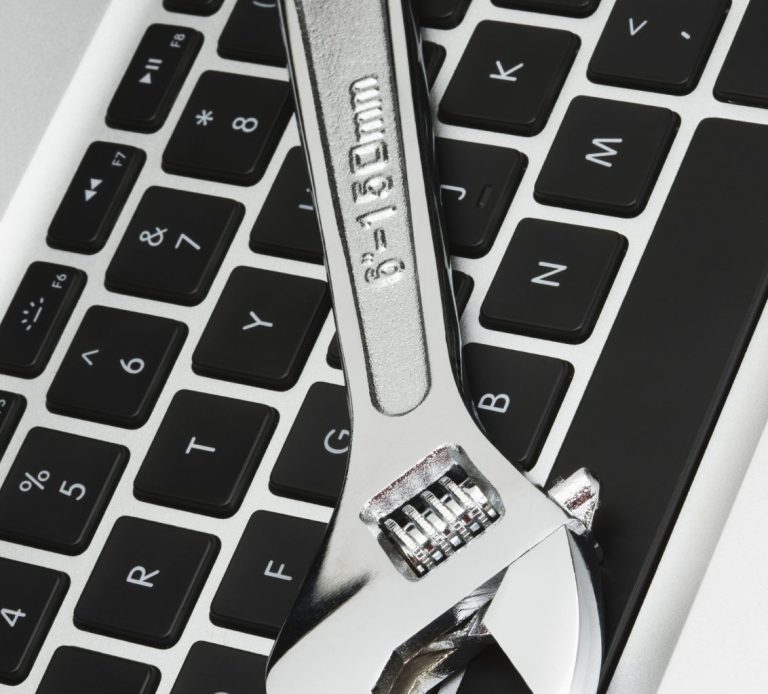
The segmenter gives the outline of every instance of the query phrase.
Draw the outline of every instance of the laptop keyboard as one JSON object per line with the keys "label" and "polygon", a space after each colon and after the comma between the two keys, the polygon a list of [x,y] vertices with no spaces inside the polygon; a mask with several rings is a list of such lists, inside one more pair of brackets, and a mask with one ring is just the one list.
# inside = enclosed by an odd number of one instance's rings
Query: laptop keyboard
{"label": "laptop keyboard", "polygon": [[[97,116],[108,126],[79,152],[37,256],[18,269],[17,289],[0,326],[0,457],[0,561],[0,686],[20,684],[41,694],[108,691],[118,694],[260,692],[266,657],[320,543],[343,480],[351,429],[307,169],[298,143],[275,3],[250,0],[158,0]],[[467,386],[490,438],[515,465],[553,480],[585,465],[601,478],[605,496],[594,534],[602,547],[608,650],[603,688],[607,687],[766,299],[768,287],[768,243],[761,229],[768,212],[761,186],[768,174],[768,127],[713,118],[690,126],[676,109],[699,84],[732,3],[724,0],[535,0],[413,0],[425,31],[424,62],[435,96],[440,191],[463,331],[483,337],[464,346]],[[759,29],[768,19],[764,1],[751,0],[709,98],[725,102],[767,108],[768,93],[757,66],[768,67]],[[500,651],[490,650],[473,662],[455,693],[528,692]],[[580,23],[596,20],[601,34],[577,76],[574,62],[584,47]],[[593,372],[577,351],[597,341],[606,341]],[[571,80],[587,77],[601,90],[562,95]],[[509,224],[509,210],[524,202],[538,214]],[[57,640],[54,623],[74,627],[84,641]],[[171,649],[175,665],[158,667],[155,649]],[[675,171],[668,162],[674,147],[687,153]],[[743,109],[743,120],[760,120],[760,110]],[[648,248],[632,236],[643,222]],[[574,421],[561,422],[567,397]],[[557,421],[561,439],[547,443]],[[86,260],[104,258],[96,273]]]}

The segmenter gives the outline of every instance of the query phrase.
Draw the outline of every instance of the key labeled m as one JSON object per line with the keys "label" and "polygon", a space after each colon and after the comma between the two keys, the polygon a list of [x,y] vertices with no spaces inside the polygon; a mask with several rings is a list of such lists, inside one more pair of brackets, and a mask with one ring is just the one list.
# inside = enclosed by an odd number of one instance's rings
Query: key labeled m
{"label": "key labeled m", "polygon": [[613,162],[608,159],[614,157],[620,152],[611,145],[623,144],[623,138],[596,138],[592,140],[592,145],[598,148],[598,151],[588,153],[585,157],[586,160],[594,164],[609,168],[613,167]]}

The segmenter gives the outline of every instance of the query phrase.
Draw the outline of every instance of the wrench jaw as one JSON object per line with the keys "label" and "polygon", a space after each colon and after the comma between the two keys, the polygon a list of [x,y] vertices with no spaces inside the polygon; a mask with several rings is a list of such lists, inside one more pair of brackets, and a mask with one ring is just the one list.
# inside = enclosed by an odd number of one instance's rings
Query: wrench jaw
{"label": "wrench jaw", "polygon": [[[530,485],[529,489],[557,520],[523,551],[513,539],[516,529],[534,520],[528,511],[512,519],[523,498],[503,493],[506,516],[479,538],[427,574],[408,579],[359,515],[360,501],[354,494],[344,497],[317,563],[301,590],[300,596],[271,656],[267,685],[267,694],[292,694],[303,692],[345,694],[424,694],[466,667],[472,659],[489,645],[497,642],[535,694],[589,694],[596,691],[602,659],[601,623],[591,570],[591,538],[587,528],[580,520],[558,510],[559,503],[582,499],[572,510],[597,507],[596,501],[584,492],[586,483],[596,493],[593,479],[581,474],[557,487],[558,503]],[[564,488],[573,492],[567,498],[561,493]]]}
{"label": "wrench jaw", "polygon": [[[534,694],[580,694],[597,690],[602,660],[601,617],[593,580],[577,536],[564,526],[510,566],[484,618],[484,625],[526,682]],[[546,599],[532,601],[531,596],[539,594]]]}
{"label": "wrench jaw", "polygon": [[466,667],[470,661],[490,644],[498,644],[534,694],[582,694],[597,691],[602,661],[602,621],[593,572],[596,558],[590,532],[594,514],[599,504],[599,485],[586,470],[580,470],[570,477],[557,483],[550,492],[550,497],[570,513],[568,520],[559,528],[395,651],[374,690],[374,694],[424,694]]}

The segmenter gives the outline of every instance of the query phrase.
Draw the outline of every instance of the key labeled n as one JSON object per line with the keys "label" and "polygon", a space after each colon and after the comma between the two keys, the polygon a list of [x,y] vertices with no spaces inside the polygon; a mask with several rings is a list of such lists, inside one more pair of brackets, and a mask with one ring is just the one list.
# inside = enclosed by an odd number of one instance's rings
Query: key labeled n
{"label": "key labeled n", "polygon": [[537,265],[545,270],[546,271],[530,279],[531,283],[547,286],[558,287],[560,286],[560,280],[549,279],[567,270],[567,266],[560,264],[541,261]]}
{"label": "key labeled n", "polygon": [[609,160],[619,154],[619,150],[611,145],[618,145],[623,143],[623,138],[596,138],[592,140],[592,145],[597,148],[597,151],[591,152],[585,155],[585,159],[591,163],[599,165],[608,168],[612,168],[613,162]]}

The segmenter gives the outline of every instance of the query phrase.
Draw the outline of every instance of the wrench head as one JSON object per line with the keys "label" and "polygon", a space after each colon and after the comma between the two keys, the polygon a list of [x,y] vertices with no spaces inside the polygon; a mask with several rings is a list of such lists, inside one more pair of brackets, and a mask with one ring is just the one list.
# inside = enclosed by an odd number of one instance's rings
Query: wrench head
{"label": "wrench head", "polygon": [[[267,683],[269,694],[331,690],[335,693],[424,694],[462,669],[482,650],[496,641],[535,694],[583,694],[596,690],[602,656],[600,618],[590,567],[588,533],[583,520],[595,512],[597,486],[586,472],[557,485],[555,499],[546,496],[506,462],[511,477],[490,482],[470,461],[462,447],[442,446],[357,509],[354,521],[348,515],[350,497],[343,498],[325,547],[273,652]],[[414,490],[445,478],[457,463],[499,516],[449,555],[422,572],[415,569],[413,548],[388,532],[387,523],[404,507],[413,506]],[[430,534],[413,518],[400,528],[413,542]],[[421,543],[439,553],[437,544]]]}

